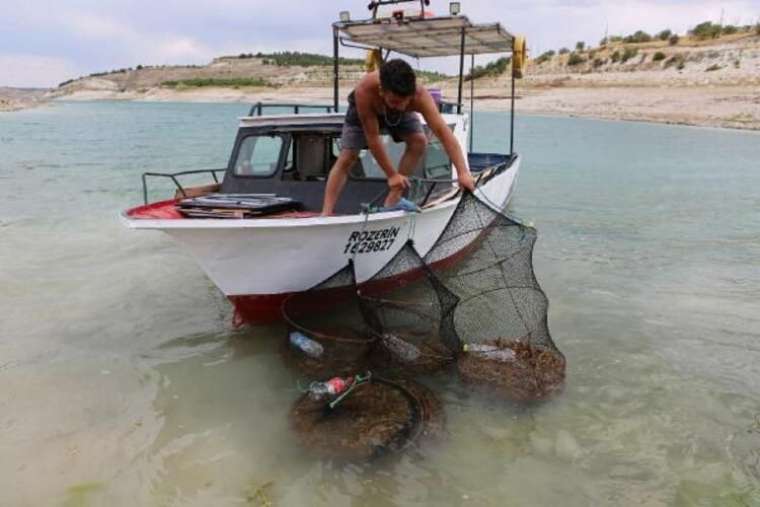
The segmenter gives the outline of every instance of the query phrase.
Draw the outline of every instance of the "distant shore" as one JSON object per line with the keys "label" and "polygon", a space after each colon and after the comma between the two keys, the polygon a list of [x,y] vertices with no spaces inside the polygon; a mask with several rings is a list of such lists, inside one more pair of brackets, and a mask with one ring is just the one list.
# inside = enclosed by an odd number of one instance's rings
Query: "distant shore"
{"label": "distant shore", "polygon": [[[760,130],[760,33],[744,32],[714,39],[683,38],[675,45],[663,40],[629,44],[618,42],[587,49],[549,51],[529,61],[525,79],[516,81],[516,106],[518,113],[652,122],[736,129]],[[205,66],[147,66],[93,74],[68,81],[51,90],[20,90],[0,87],[0,111],[21,109],[56,100],[82,101],[105,100],[196,102],[241,102],[332,103],[333,95],[331,58],[323,55],[283,54],[277,55],[246,55],[218,57]],[[506,60],[489,71],[484,68],[475,81],[476,110],[508,110],[509,106],[510,77]],[[442,88],[446,99],[451,100],[457,97],[457,79],[439,74],[422,73],[419,78],[428,86]],[[341,101],[364,73],[361,62],[349,61],[341,67]],[[470,82],[465,84],[465,102],[468,107]]]}
{"label": "distant shore", "polygon": [[[580,82],[578,86],[544,87],[518,83],[516,109],[518,113],[541,114],[560,116],[648,122],[749,130],[760,130],[760,87],[752,85],[700,87],[696,86],[587,86]],[[82,91],[58,99],[71,101],[116,100],[158,102],[233,102],[248,103],[263,102],[332,104],[332,89],[327,87],[284,87],[279,89],[257,88],[244,89],[210,88],[183,91],[159,89],[144,93]],[[476,89],[475,109],[480,110],[506,111],[510,105],[506,85]],[[456,90],[444,87],[448,99],[456,96]],[[341,90],[342,100],[351,87],[347,83]],[[466,93],[465,107],[469,108],[469,97]]]}
{"label": "distant shore", "polygon": [[[558,116],[633,121],[750,130],[760,130],[760,90],[758,86],[746,85],[711,87],[667,87],[635,86],[591,87],[575,86],[540,88],[520,84],[517,91],[516,109],[518,113],[539,114]],[[213,88],[180,91],[160,89],[145,93],[83,91],[53,99],[67,101],[91,101],[112,100],[158,102],[250,103],[265,102],[327,104],[332,103],[332,88],[268,88],[237,89]],[[475,90],[475,111],[504,111],[509,109],[510,104],[505,87]],[[40,92],[28,97],[3,98],[0,94],[0,111],[13,111],[40,106],[47,103]],[[448,98],[455,97],[455,91],[446,89]],[[469,98],[466,94],[465,109],[469,108]],[[348,85],[341,90],[346,93],[349,89]]]}
{"label": "distant shore", "polygon": [[46,97],[47,90],[41,89],[22,89],[16,88],[0,87],[0,112],[7,112],[20,110],[38,106],[48,101]]}

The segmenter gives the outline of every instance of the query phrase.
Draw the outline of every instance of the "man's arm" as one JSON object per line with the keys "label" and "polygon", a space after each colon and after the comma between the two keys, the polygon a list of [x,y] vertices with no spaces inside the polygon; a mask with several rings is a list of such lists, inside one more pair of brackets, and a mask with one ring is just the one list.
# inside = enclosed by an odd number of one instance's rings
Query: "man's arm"
{"label": "man's arm", "polygon": [[458,141],[442,117],[433,98],[427,90],[422,89],[417,99],[418,103],[418,109],[425,119],[428,126],[434,134],[441,142],[448,156],[451,160],[456,168],[459,182],[462,187],[474,192],[474,182],[460,145]]}
{"label": "man's arm", "polygon": [[407,188],[409,184],[407,178],[397,172],[394,167],[380,136],[380,130],[377,116],[372,107],[371,98],[370,94],[364,87],[358,87],[355,93],[356,109],[363,128],[368,148],[383,172],[385,173],[388,180],[388,185],[392,188]]}

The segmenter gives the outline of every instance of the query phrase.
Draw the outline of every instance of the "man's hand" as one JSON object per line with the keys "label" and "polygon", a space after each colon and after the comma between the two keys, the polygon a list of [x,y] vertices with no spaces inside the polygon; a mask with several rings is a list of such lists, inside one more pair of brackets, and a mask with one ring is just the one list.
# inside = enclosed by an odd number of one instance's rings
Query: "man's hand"
{"label": "man's hand", "polygon": [[461,188],[469,190],[471,192],[475,192],[475,182],[470,172],[466,172],[468,173],[458,175],[458,182]]}
{"label": "man's hand", "polygon": [[388,184],[391,190],[397,192],[401,192],[409,187],[409,181],[407,177],[397,172],[388,178]]}

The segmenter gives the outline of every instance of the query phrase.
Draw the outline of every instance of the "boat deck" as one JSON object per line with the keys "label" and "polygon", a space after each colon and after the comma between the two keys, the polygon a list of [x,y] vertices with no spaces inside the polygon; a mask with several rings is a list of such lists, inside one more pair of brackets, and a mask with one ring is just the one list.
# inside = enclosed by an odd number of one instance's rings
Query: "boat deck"
{"label": "boat deck", "polygon": [[[139,219],[155,219],[172,220],[189,219],[179,211],[178,203],[182,199],[170,199],[132,208],[126,211],[125,215],[130,218]],[[262,216],[261,218],[272,219],[280,219],[311,218],[320,216],[320,212],[310,211],[280,211]]]}

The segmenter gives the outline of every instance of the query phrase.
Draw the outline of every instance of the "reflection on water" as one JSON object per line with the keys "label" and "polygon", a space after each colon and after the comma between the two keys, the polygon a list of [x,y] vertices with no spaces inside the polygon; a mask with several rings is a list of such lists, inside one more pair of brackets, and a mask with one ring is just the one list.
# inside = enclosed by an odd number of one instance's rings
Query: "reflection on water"
{"label": "reflection on water", "polygon": [[[441,505],[733,505],[760,506],[759,356],[760,214],[757,136],[753,134],[583,120],[520,118],[518,146],[526,157],[512,211],[535,222],[540,234],[536,249],[536,272],[550,299],[550,328],[569,363],[566,390],[551,402],[525,407],[482,397],[446,374],[423,379],[445,403],[448,439],[367,464],[346,464],[319,459],[295,445],[286,416],[298,394],[297,377],[280,359],[281,326],[232,330],[230,307],[187,256],[160,234],[130,232],[119,225],[116,212],[138,201],[140,171],[224,166],[241,105],[131,104],[65,104],[1,116],[0,259],[0,503],[4,505]],[[502,115],[482,113],[478,149],[496,150],[507,124]]]}

